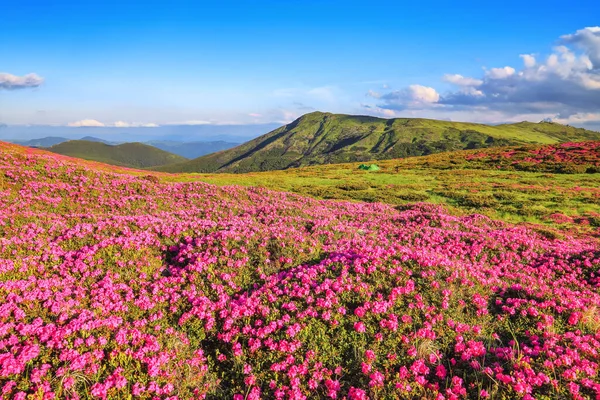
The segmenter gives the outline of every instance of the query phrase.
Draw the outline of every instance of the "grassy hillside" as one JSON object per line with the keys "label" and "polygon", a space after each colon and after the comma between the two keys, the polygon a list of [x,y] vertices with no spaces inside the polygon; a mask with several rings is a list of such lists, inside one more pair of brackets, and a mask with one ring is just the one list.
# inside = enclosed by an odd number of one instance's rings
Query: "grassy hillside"
{"label": "grassy hillside", "polygon": [[45,137],[37,139],[25,140],[15,140],[11,142],[24,146],[37,147],[49,147],[61,143],[68,141],[69,139],[62,137],[55,137],[49,136],[51,137]]}
{"label": "grassy hillside", "polygon": [[190,181],[199,180],[220,185],[258,186],[297,193],[323,199],[349,200],[386,203],[401,206],[419,201],[443,205],[455,214],[480,213],[494,218],[517,223],[534,223],[564,230],[574,229],[600,236],[600,142],[582,142],[556,145],[536,145],[478,150],[468,150],[417,157],[380,161],[381,171],[367,172],[357,169],[358,163],[315,166],[297,169],[240,174],[203,174],[171,175],[166,179],[178,181]]}
{"label": "grassy hillside", "polygon": [[157,170],[169,172],[247,172],[273,170],[312,165],[398,158],[431,154],[447,151],[532,143],[543,144],[600,139],[600,133],[552,123],[531,123],[527,122],[494,126],[422,119],[385,119],[363,116],[339,115],[327,113],[315,112],[306,115],[287,125],[237,147],[175,165],[164,166]]}
{"label": "grassy hillside", "polygon": [[185,158],[142,143],[126,143],[118,145],[110,145],[99,142],[80,140],[74,140],[51,146],[48,150],[54,153],[101,162],[114,165],[136,168],[145,168],[186,161]]}
{"label": "grassy hillside", "polygon": [[182,142],[163,140],[146,141],[145,143],[152,146],[186,158],[191,159],[216,152],[232,148],[240,144],[236,143],[224,141],[204,141]]}
{"label": "grassy hillside", "polygon": [[117,143],[116,143],[92,136],[85,136],[78,140],[86,141],[103,143],[105,144],[112,145],[119,144]]}

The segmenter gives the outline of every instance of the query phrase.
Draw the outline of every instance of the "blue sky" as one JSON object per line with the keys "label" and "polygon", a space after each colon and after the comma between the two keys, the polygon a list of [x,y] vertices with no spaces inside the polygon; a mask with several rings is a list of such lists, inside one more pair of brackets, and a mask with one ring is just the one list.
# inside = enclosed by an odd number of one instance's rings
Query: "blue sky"
{"label": "blue sky", "polygon": [[389,1],[154,1],[34,1],[22,0],[3,3],[0,30],[0,122],[7,124],[138,126],[181,124],[239,124],[286,122],[312,110],[396,117],[424,117],[492,123],[547,118],[577,125],[600,125],[600,27],[600,4],[596,1],[513,1],[493,2],[471,1],[427,1],[413,2]]}

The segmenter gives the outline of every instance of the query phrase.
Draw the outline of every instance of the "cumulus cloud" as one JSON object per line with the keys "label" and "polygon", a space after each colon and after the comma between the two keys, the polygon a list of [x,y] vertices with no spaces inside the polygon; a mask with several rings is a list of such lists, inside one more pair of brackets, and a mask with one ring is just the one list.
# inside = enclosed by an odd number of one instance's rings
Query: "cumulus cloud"
{"label": "cumulus cloud", "polygon": [[149,127],[154,128],[152,127],[157,127],[160,126],[154,123],[135,123],[137,122],[132,123],[123,121],[116,121],[112,126],[120,128],[144,127]]}
{"label": "cumulus cloud", "polygon": [[410,85],[406,92],[411,100],[416,102],[423,103],[435,103],[439,101],[440,96],[434,88],[420,85]]}
{"label": "cumulus cloud", "polygon": [[141,123],[133,122],[117,121],[111,124],[106,124],[96,120],[92,119],[85,119],[66,124],[70,127],[106,127],[127,128],[148,127],[152,128],[160,126],[154,123]]}
{"label": "cumulus cloud", "polygon": [[524,65],[527,68],[531,68],[535,66],[536,64],[536,60],[534,56],[529,54],[522,54],[519,56],[523,59]]}
{"label": "cumulus cloud", "polygon": [[0,89],[13,90],[39,87],[44,81],[44,79],[35,73],[31,73],[23,76],[18,76],[7,73],[0,73]]}
{"label": "cumulus cloud", "polygon": [[360,105],[365,109],[369,110],[369,114],[372,115],[387,118],[393,118],[397,116],[396,111],[389,109],[382,108],[378,107],[374,107],[364,104]]}
{"label": "cumulus cloud", "polygon": [[105,127],[105,124],[102,123],[96,120],[90,119],[83,119],[85,120],[81,120],[73,122],[67,124],[67,126],[72,127]]}
{"label": "cumulus cloud", "polygon": [[476,87],[482,84],[483,82],[482,80],[469,77],[465,77],[459,74],[446,74],[443,78],[444,81],[460,86],[472,87]]}
{"label": "cumulus cloud", "polygon": [[576,46],[582,50],[589,58],[593,65],[592,69],[600,69],[600,27],[589,27],[587,28],[581,29],[573,34],[563,35],[561,38],[562,42],[566,44],[571,44]]}
{"label": "cumulus cloud", "polygon": [[520,54],[523,64],[520,68],[509,66],[486,69],[480,78],[466,77],[459,74],[446,74],[441,78],[456,88],[440,95],[434,88],[417,85],[412,85],[402,90],[373,96],[379,100],[377,107],[394,110],[435,110],[441,113],[457,112],[498,113],[507,121],[520,115],[532,118],[554,118],[558,121],[569,121],[571,116],[582,115],[592,119],[600,108],[600,27],[588,27],[560,37],[557,44],[546,57],[534,56],[530,54]]}
{"label": "cumulus cloud", "polygon": [[515,74],[516,70],[510,66],[506,66],[502,68],[493,68],[486,72],[486,77],[490,79],[505,79]]}
{"label": "cumulus cloud", "polygon": [[371,92],[368,93],[370,96],[384,101],[386,106],[379,107],[385,109],[398,110],[419,108],[431,106],[439,101],[440,97],[439,93],[434,88],[415,84],[401,90],[395,91],[381,95],[379,93]]}
{"label": "cumulus cloud", "polygon": [[563,117],[560,115],[550,119],[554,122],[565,124],[572,124],[583,125],[600,122],[600,111],[595,113],[578,113],[571,115],[567,117]]}

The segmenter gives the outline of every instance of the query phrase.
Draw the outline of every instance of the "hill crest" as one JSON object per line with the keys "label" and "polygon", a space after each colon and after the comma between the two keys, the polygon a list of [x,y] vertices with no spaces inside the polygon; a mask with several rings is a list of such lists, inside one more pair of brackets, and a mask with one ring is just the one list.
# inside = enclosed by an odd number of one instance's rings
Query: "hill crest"
{"label": "hill crest", "polygon": [[600,140],[600,133],[558,124],[538,123],[519,123],[494,126],[481,124],[432,120],[419,118],[404,118],[386,119],[369,116],[313,112],[304,115],[290,123],[236,147],[181,163],[160,167],[156,170],[168,172],[231,172],[238,173],[274,170],[313,165],[389,159],[432,154],[456,150],[527,144],[551,144],[574,141]]}
{"label": "hill crest", "polygon": [[114,145],[94,141],[78,140],[71,140],[50,147],[46,149],[51,152],[63,155],[125,167],[136,168],[147,168],[186,161],[187,159],[178,155],[170,153],[152,146],[138,142],[126,143]]}

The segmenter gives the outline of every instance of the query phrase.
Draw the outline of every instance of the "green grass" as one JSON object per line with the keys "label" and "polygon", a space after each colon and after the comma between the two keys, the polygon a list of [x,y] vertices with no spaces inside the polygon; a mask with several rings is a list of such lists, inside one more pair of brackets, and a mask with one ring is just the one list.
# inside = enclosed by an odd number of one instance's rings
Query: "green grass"
{"label": "green grass", "polygon": [[[400,206],[408,203],[425,202],[443,205],[456,214],[480,213],[493,218],[515,223],[534,223],[562,229],[575,229],[588,232],[593,231],[600,223],[600,173],[569,174],[514,170],[497,170],[490,165],[488,169],[476,162],[470,163],[464,158],[475,151],[464,151],[416,158],[380,161],[381,171],[360,171],[357,163],[327,165],[279,171],[259,172],[240,174],[190,174],[168,175],[165,179],[173,181],[184,181],[199,180],[219,185],[259,186],[276,190],[292,192],[317,198],[387,203]],[[572,218],[566,222],[555,222],[556,213]]]}
{"label": "green grass", "polygon": [[47,150],[58,154],[125,167],[136,168],[146,168],[186,161],[186,158],[159,149],[152,146],[140,143],[126,143],[119,145],[110,145],[99,142],[88,141],[84,140],[73,140],[55,145],[47,149]]}
{"label": "green grass", "polygon": [[389,119],[315,112],[305,115],[291,123],[237,147],[181,163],[160,167],[155,170],[167,172],[230,172],[239,173],[285,169],[304,166],[400,158],[460,150],[524,144],[551,144],[571,141],[600,140],[600,133],[553,123],[532,123],[526,122],[494,126],[479,124],[407,118]]}

